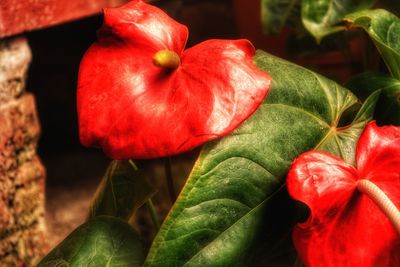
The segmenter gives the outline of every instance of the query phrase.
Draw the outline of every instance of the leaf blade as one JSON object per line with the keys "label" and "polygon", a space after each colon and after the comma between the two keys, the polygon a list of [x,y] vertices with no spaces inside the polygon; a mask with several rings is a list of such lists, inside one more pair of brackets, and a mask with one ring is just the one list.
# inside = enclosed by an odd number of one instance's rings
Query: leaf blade
{"label": "leaf blade", "polygon": [[282,1],[272,0],[261,0],[261,20],[264,33],[273,33],[275,34],[280,32],[291,13],[293,8],[298,1],[299,0],[286,0]]}
{"label": "leaf blade", "polygon": [[348,15],[343,19],[346,21],[353,27],[361,27],[367,32],[375,44],[390,72],[395,79],[400,79],[400,19],[393,14],[383,9],[378,9],[374,10],[369,10],[357,12]]}
{"label": "leaf blade", "polygon": [[369,8],[375,3],[375,0],[359,0],[355,1],[337,0],[325,0],[321,1],[303,0],[302,5],[302,20],[305,27],[315,38],[319,43],[324,36],[346,29],[343,26],[338,24],[342,19],[346,15],[353,12]]}
{"label": "leaf blade", "polygon": [[[301,153],[312,149],[326,137],[331,135],[331,128],[336,126],[343,112],[349,107],[358,102],[357,98],[348,91],[333,82],[310,71],[262,52],[258,52],[255,59],[259,67],[270,74],[273,79],[272,89],[267,99],[250,119],[230,135],[206,145],[203,149],[184,188],[156,238],[145,262],[145,266],[189,266],[213,264],[220,266],[233,266],[246,261],[254,240],[261,230],[259,223],[271,197],[284,183],[286,174],[293,159]],[[352,144],[351,148],[344,152],[349,159],[354,155],[355,139],[345,140]],[[353,128],[349,125],[347,131],[356,136],[361,133],[362,127]],[[230,199],[243,205],[232,205],[227,202],[219,202],[220,199]],[[334,147],[328,151],[337,155],[343,152]],[[370,118],[363,118],[359,124],[365,124]],[[229,236],[230,243],[220,241]],[[327,145],[334,141],[326,140]]]}
{"label": "leaf blade", "polygon": [[44,258],[41,261],[38,265],[39,267],[62,266],[69,266],[73,267],[84,266],[92,267],[99,266],[141,266],[145,256],[143,245],[138,235],[129,224],[117,218],[105,216],[99,216],[83,224],[76,229]]}
{"label": "leaf blade", "polygon": [[123,160],[119,161],[114,159],[110,164],[103,179],[97,189],[90,206],[88,218],[89,219],[102,215],[114,216],[125,220],[129,220],[133,213],[149,199],[155,192],[155,188],[149,184],[148,179],[143,171],[139,170],[133,162],[134,161]]}
{"label": "leaf blade", "polygon": [[379,99],[377,102],[374,117],[381,126],[381,124],[388,125],[390,124],[395,125],[400,125],[400,81],[392,77],[383,74],[367,72],[354,77],[347,85],[352,91],[362,99],[367,97],[372,94],[381,92]]}

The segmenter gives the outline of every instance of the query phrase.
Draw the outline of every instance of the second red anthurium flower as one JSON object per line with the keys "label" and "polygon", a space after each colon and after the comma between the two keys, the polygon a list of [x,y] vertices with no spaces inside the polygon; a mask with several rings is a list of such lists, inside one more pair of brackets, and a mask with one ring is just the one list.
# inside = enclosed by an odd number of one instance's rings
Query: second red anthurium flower
{"label": "second red anthurium flower", "polygon": [[379,127],[372,121],[365,129],[358,142],[356,152],[357,169],[341,159],[321,152],[313,151],[302,154],[293,164],[289,172],[287,182],[288,191],[293,198],[305,203],[311,209],[311,215],[307,221],[296,226],[293,233],[294,243],[300,257],[307,267],[396,267],[400,266],[400,127],[390,126]]}
{"label": "second red anthurium flower", "polygon": [[256,110],[268,92],[271,78],[252,64],[254,48],[247,40],[228,41],[224,40],[212,40],[206,41],[184,51],[188,33],[187,28],[172,19],[159,9],[140,0],[135,0],[119,8],[104,9],[104,24],[98,34],[98,41],[89,48],[81,62],[78,85],[78,108],[80,135],[81,142],[85,145],[102,147],[106,154],[115,159],[138,158],[153,158],[177,154],[191,149],[208,141],[227,134],[235,129]]}

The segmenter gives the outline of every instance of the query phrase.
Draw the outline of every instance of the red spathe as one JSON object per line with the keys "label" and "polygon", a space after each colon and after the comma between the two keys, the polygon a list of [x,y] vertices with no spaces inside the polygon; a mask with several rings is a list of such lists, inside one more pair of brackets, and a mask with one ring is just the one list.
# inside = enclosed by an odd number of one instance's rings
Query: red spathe
{"label": "red spathe", "polygon": [[[104,25],[99,32],[98,41],[89,48],[81,62],[78,85],[78,111],[81,142],[86,146],[102,147],[107,155],[115,159],[139,158],[144,159],[173,155],[189,150],[210,140],[226,135],[236,128],[255,111],[269,91],[270,79],[269,75],[257,69],[252,62],[254,48],[248,40],[212,40],[206,41],[184,51],[188,33],[187,28],[172,19],[159,9],[140,0],[135,0],[119,8],[105,9]],[[181,57],[181,65],[175,70],[165,69],[155,66],[152,62],[153,54],[166,49],[174,51]]]}
{"label": "red spathe", "polygon": [[349,266],[354,267],[400,267],[400,236],[386,216],[370,198],[357,190],[357,180],[366,179],[374,183],[400,208],[400,127],[391,126],[377,127],[373,121],[365,129],[358,142],[356,155],[357,169],[340,159],[324,153],[314,151],[305,153],[295,160],[288,175],[287,185],[289,193],[293,198],[306,204],[311,209],[311,215],[307,221],[296,226],[293,233],[294,243],[300,257],[306,266],[337,267]]}

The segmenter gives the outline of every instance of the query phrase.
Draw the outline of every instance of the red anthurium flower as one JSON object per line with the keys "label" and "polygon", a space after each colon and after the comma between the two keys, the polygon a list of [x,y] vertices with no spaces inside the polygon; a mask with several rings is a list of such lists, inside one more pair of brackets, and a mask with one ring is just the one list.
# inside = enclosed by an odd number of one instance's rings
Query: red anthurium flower
{"label": "red anthurium flower", "polygon": [[81,142],[87,146],[100,146],[111,157],[116,159],[137,158],[151,158],[177,154],[191,149],[205,142],[227,134],[233,130],[252,114],[263,100],[269,90],[270,78],[266,73],[259,70],[252,63],[254,48],[248,40],[229,41],[225,40],[212,40],[206,41],[184,51],[188,33],[187,28],[166,15],[163,11],[140,0],[135,0],[121,7],[104,9],[104,24],[98,34],[98,41],[89,48],[81,62],[78,85],[78,111]]}
{"label": "red anthurium flower", "polygon": [[296,226],[293,233],[294,243],[300,257],[307,266],[340,267],[344,266],[359,267],[384,267],[389,266],[396,267],[400,266],[400,190],[400,127],[389,126],[377,127],[375,123],[371,121],[358,141],[356,153],[357,169],[338,158],[321,152],[314,151],[305,153],[295,160],[288,175],[287,185],[290,195],[295,199],[305,203],[311,209],[311,215],[307,221]]}

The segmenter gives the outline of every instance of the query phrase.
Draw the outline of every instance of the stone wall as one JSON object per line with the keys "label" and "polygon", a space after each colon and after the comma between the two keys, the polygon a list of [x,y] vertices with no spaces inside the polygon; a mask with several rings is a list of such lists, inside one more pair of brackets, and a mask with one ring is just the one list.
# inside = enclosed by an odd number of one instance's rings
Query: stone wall
{"label": "stone wall", "polygon": [[45,171],[36,153],[36,147],[40,132],[39,124],[37,116],[34,97],[24,91],[26,74],[31,58],[31,53],[25,38],[15,38],[0,41],[0,258],[1,266],[33,266],[40,258],[45,247],[44,206],[44,183]]}

